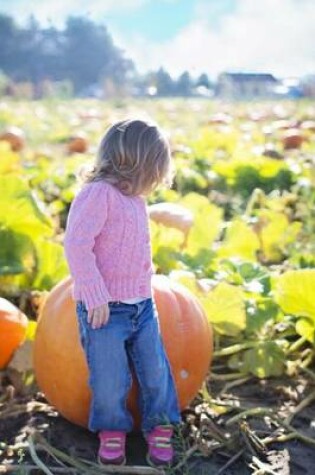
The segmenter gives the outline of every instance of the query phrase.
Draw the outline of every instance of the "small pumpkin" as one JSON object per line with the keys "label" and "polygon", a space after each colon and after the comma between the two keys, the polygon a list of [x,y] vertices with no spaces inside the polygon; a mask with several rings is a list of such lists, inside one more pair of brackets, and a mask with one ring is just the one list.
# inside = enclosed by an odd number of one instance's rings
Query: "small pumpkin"
{"label": "small pumpkin", "polygon": [[87,152],[88,148],[88,142],[86,136],[83,134],[78,134],[73,136],[72,136],[68,139],[67,144],[67,152],[68,154],[79,153],[83,153]]}
{"label": "small pumpkin", "polygon": [[0,136],[0,141],[5,141],[9,143],[11,147],[12,151],[19,151],[23,149],[25,145],[25,135],[22,129],[13,126],[8,128],[4,131],[2,133]]}
{"label": "small pumpkin", "polygon": [[210,125],[230,125],[233,121],[233,117],[230,115],[226,113],[220,113],[220,112],[213,115],[209,118],[208,123]]}
{"label": "small pumpkin", "polygon": [[150,218],[155,222],[163,225],[169,227],[175,228],[181,231],[185,234],[189,231],[193,224],[194,220],[193,213],[192,215],[191,211],[180,205],[166,202],[162,202],[149,206],[148,210]]}
{"label": "small pumpkin", "polygon": [[[72,278],[68,277],[55,286],[49,294],[41,311],[37,328],[34,347],[34,367],[36,379],[38,384],[48,400],[66,418],[77,425],[87,426],[91,395],[88,383],[88,369],[84,353],[80,343],[75,304],[71,296],[72,288]],[[188,289],[164,276],[153,276],[153,292],[158,311],[162,336],[172,369],[179,397],[180,407],[184,408],[194,398],[207,374],[212,357],[212,332],[206,316],[198,300]],[[137,409],[137,388],[134,381],[128,401],[128,406],[132,412],[138,425],[139,417]]]}
{"label": "small pumpkin", "polygon": [[299,129],[288,129],[283,135],[282,139],[282,143],[285,150],[298,149],[300,148],[305,140],[305,138]]}
{"label": "small pumpkin", "polygon": [[0,370],[5,368],[9,362],[17,348],[21,345],[25,338],[28,321],[28,317],[14,305],[5,298],[0,297]]}

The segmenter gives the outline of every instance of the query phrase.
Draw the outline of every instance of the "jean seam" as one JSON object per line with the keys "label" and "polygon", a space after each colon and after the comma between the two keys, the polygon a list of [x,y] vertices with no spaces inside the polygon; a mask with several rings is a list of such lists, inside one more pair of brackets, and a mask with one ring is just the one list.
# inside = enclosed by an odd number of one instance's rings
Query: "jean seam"
{"label": "jean seam", "polygon": [[[136,372],[136,376],[138,379],[140,388],[140,393],[142,401],[142,428],[144,432],[151,430],[151,427],[144,426],[144,421],[145,423],[148,416],[147,414],[148,412],[147,410],[148,406],[147,401],[147,396],[150,392],[146,390],[146,386],[144,383],[143,378],[142,361],[138,359],[137,354],[134,350],[132,346],[130,346],[130,352],[135,368]],[[159,330],[158,319],[152,307],[149,311],[150,313],[150,317],[145,323],[145,325],[149,325],[155,322],[158,332],[157,337],[160,338],[160,334]],[[147,302],[145,306],[141,309],[142,312],[147,311],[145,308],[148,302]],[[139,307],[137,312],[138,318],[141,313]],[[163,344],[161,349],[164,349]]]}
{"label": "jean seam", "polygon": [[124,403],[125,413],[130,415],[131,419],[133,424],[132,416],[127,406],[128,396],[129,393],[132,385],[132,377],[130,367],[128,372],[127,370],[127,374],[126,383],[127,383],[125,387],[125,399]]}
{"label": "jean seam", "polygon": [[147,410],[147,406],[144,387],[142,376],[143,374],[141,366],[139,365],[139,361],[137,357],[135,352],[131,346],[130,348],[130,354],[132,358],[133,363],[135,367],[136,373],[136,378],[138,378],[139,382],[139,389],[140,395],[142,402],[142,419],[145,419],[146,417]]}

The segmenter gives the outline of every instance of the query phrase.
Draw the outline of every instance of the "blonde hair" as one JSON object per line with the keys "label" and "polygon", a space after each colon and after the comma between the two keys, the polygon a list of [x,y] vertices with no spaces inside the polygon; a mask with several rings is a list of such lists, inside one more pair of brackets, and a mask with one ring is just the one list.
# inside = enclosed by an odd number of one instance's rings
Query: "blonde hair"
{"label": "blonde hair", "polygon": [[120,121],[116,123],[108,129],[101,141],[99,146],[96,160],[93,169],[85,174],[84,182],[104,180],[116,186],[124,195],[138,195],[151,192],[160,184],[171,186],[172,180],[170,147],[166,138],[156,124],[141,120],[129,120]]}

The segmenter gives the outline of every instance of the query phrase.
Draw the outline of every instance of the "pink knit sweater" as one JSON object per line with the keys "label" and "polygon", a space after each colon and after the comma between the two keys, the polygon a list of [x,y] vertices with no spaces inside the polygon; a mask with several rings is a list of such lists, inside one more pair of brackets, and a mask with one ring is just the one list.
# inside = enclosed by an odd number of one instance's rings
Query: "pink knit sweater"
{"label": "pink knit sweater", "polygon": [[147,209],[145,199],[139,196],[133,197],[126,197],[114,186],[103,180],[95,182],[85,183],[71,204],[68,216],[64,241],[65,254],[74,283],[72,297],[76,300],[83,300],[88,310],[113,300],[122,300],[137,297],[147,298],[152,296],[151,287],[151,277],[153,270]]}

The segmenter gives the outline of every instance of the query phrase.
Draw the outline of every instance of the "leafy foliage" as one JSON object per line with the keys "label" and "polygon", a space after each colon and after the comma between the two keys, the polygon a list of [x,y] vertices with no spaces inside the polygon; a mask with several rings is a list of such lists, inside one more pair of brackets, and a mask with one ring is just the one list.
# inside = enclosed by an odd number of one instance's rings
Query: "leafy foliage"
{"label": "leafy foliage", "polygon": [[[77,179],[81,168],[92,165],[99,140],[106,126],[127,110],[137,111],[143,108],[171,132],[173,153],[176,175],[173,190],[159,189],[149,197],[150,204],[174,202],[194,216],[191,229],[170,227],[150,221],[153,259],[157,272],[168,274],[188,287],[200,300],[215,331],[216,357],[225,359],[226,367],[243,375],[252,374],[260,378],[280,375],[284,371],[294,373],[301,367],[310,365],[314,356],[315,328],[315,311],[313,298],[315,263],[314,219],[315,179],[312,163],[312,141],[305,141],[300,150],[282,151],[280,130],[274,127],[268,137],[278,154],[274,159],[264,153],[266,140],[263,130],[277,120],[274,104],[230,105],[225,114],[216,114],[216,105],[209,102],[169,100],[111,105],[111,109],[96,101],[85,102],[76,99],[70,105],[58,100],[55,104],[40,102],[31,105],[25,102],[3,103],[0,109],[0,123],[2,127],[15,124],[25,131],[27,146],[18,155],[4,142],[0,142],[0,240],[0,293],[13,296],[24,290],[47,291],[68,273],[62,246],[63,234],[69,206],[79,187]],[[70,135],[84,130],[90,147],[85,154],[67,155],[65,144]],[[307,117],[308,108],[302,104],[287,105],[289,114],[299,119]],[[256,111],[261,112],[261,122],[251,119]]]}
{"label": "leafy foliage", "polygon": [[71,80],[76,93],[86,87],[105,78],[110,78],[116,83],[121,84],[125,82],[127,73],[134,69],[131,60],[125,59],[120,49],[115,46],[106,28],[93,22],[89,19],[82,17],[69,17],[65,28],[61,30],[54,27],[42,28],[34,19],[30,19],[29,24],[23,27],[16,25],[11,17],[1,14],[0,19],[0,38],[2,46],[0,54],[0,62],[3,72],[21,81],[31,81],[36,85],[48,77],[53,80],[58,81],[64,79]]}
{"label": "leafy foliage", "polygon": [[297,333],[303,336],[308,340],[315,345],[315,303],[314,299],[315,279],[315,269],[303,269],[299,270],[294,270],[286,272],[276,280],[275,294],[275,298],[285,313],[286,312],[301,318],[299,318],[296,324]]}

